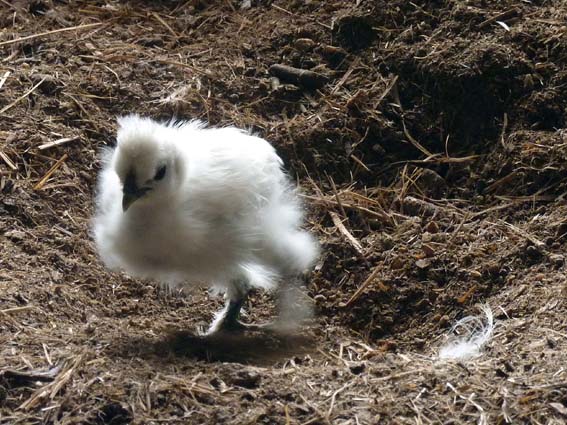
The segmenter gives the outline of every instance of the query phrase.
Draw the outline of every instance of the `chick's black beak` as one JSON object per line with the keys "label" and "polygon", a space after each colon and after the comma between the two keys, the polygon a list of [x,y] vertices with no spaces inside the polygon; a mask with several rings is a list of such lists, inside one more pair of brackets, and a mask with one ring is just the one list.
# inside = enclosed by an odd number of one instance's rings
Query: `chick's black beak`
{"label": "chick's black beak", "polygon": [[131,205],[140,197],[134,194],[124,192],[123,195],[122,204],[123,212],[126,212]]}
{"label": "chick's black beak", "polygon": [[122,204],[123,212],[126,212],[129,207],[138,199],[145,194],[146,190],[137,187],[135,175],[133,173],[129,173],[126,178],[123,188],[123,197]]}

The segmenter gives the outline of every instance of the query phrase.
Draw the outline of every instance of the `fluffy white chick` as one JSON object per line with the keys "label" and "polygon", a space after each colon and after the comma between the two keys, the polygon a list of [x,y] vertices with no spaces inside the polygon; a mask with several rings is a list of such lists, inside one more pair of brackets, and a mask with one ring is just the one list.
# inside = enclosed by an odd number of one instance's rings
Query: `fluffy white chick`
{"label": "fluffy white chick", "polygon": [[121,269],[133,277],[154,279],[171,286],[188,285],[206,285],[224,292],[227,302],[210,327],[209,332],[238,329],[243,326],[238,320],[240,310],[250,288],[270,289],[284,279],[291,281],[314,262],[319,248],[313,238],[300,228],[302,221],[302,208],[282,167],[282,161],[267,141],[235,128],[207,128],[198,121],[165,124],[135,115],[120,118],[116,147],[104,153],[97,195],[94,222],[94,235],[98,251],[104,263],[112,269]]}

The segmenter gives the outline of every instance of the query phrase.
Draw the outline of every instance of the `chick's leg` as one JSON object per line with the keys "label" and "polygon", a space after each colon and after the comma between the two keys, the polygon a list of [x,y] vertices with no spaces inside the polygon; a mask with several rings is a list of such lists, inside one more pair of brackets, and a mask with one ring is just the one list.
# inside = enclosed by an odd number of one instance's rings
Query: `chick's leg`
{"label": "chick's leg", "polygon": [[238,279],[231,282],[231,286],[230,287],[225,295],[226,301],[226,305],[221,311],[217,313],[214,320],[208,329],[207,334],[211,334],[222,331],[238,331],[247,328],[239,320],[240,312],[243,305],[246,300],[250,288],[247,281],[242,279]]}
{"label": "chick's leg", "polygon": [[284,284],[279,287],[277,292],[276,305],[278,316],[273,327],[281,331],[290,332],[295,331],[313,317],[313,308],[309,299],[302,289],[301,284],[300,277],[292,275],[290,275]]}

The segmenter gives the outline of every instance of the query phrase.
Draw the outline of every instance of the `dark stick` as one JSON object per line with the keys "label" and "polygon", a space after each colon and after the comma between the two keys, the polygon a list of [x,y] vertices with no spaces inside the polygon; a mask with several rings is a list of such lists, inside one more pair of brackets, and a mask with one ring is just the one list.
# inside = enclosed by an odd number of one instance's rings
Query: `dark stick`
{"label": "dark stick", "polygon": [[280,64],[274,64],[269,69],[270,73],[285,82],[312,89],[316,89],[322,87],[328,82],[328,78],[321,74],[311,71]]}

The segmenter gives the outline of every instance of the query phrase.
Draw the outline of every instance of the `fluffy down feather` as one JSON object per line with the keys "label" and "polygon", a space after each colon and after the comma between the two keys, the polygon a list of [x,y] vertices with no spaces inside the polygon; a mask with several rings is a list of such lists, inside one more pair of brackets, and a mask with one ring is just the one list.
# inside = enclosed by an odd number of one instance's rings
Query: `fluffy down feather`
{"label": "fluffy down feather", "polygon": [[[267,141],[235,128],[207,128],[197,121],[165,124],[135,115],[120,118],[116,148],[103,153],[103,167],[99,179],[94,222],[94,238],[102,260],[109,268],[122,270],[134,277],[155,279],[170,285],[207,285],[223,290],[230,298],[243,289],[234,282],[244,282],[251,287],[272,288],[281,277],[296,275],[308,268],[317,256],[318,248],[313,238],[300,228],[302,221],[302,208],[287,177],[282,169],[282,161]],[[126,193],[135,193],[132,204],[125,200]]]}

